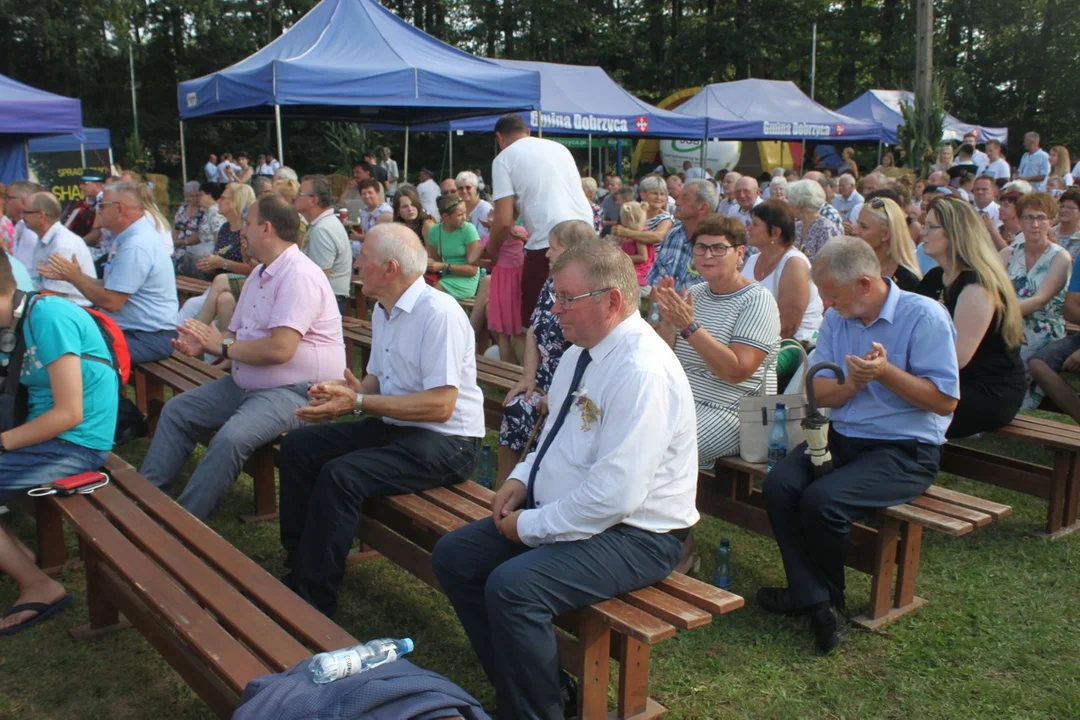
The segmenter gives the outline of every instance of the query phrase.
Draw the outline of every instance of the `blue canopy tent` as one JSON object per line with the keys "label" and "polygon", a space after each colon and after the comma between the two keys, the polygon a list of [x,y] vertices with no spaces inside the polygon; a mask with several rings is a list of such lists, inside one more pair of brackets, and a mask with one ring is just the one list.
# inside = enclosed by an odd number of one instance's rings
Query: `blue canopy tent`
{"label": "blue canopy tent", "polygon": [[82,128],[81,102],[77,99],[57,95],[40,90],[0,75],[0,183],[27,177],[28,171],[26,142],[30,138],[36,136],[80,132]]}
{"label": "blue canopy tent", "polygon": [[113,157],[111,143],[111,133],[108,129],[100,128],[82,128],[81,133],[35,138],[29,141],[29,150],[30,154],[45,153],[70,152],[78,151],[81,155],[82,166],[86,167],[86,151],[103,150],[108,152],[109,166],[113,166]]}
{"label": "blue canopy tent", "polygon": [[845,141],[882,141],[884,132],[879,122],[860,120],[828,109],[812,100],[790,81],[750,79],[709,85],[675,109],[678,113],[708,118],[708,138],[726,140],[824,140],[841,138]]}
{"label": "blue canopy tent", "polygon": [[[914,104],[914,93],[907,91],[873,89],[866,92],[851,102],[838,109],[838,112],[869,122],[878,122],[883,126],[885,133],[884,143],[892,145],[898,142],[897,128],[903,123],[901,108],[902,103]],[[960,141],[967,132],[976,132],[980,143],[994,138],[1005,145],[1008,136],[1007,127],[987,127],[967,124],[962,122],[950,114],[946,114],[945,129],[942,139],[948,141]]]}
{"label": "blue canopy tent", "polygon": [[540,79],[537,72],[504,67],[459,50],[416,29],[373,0],[323,0],[284,33],[252,56],[218,72],[178,84],[178,98],[183,142],[183,121],[199,117],[274,118],[277,126],[278,157],[282,160],[281,107],[288,107],[290,117],[388,124],[407,128],[419,124],[473,116],[482,113],[538,109],[540,105]]}

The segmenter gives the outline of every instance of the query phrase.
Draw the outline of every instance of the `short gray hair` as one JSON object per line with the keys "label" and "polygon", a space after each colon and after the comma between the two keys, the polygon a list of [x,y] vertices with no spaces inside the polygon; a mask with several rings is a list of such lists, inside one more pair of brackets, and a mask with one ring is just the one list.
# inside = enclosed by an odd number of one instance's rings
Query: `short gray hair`
{"label": "short gray hair", "polygon": [[816,284],[823,278],[829,278],[840,286],[851,286],[861,277],[879,277],[881,273],[880,263],[873,249],[861,238],[850,236],[841,236],[830,239],[816,254],[812,266],[812,276]]}
{"label": "short gray hair", "polygon": [[44,187],[30,180],[18,180],[8,184],[8,191],[17,195],[22,199],[32,194],[43,191]]}
{"label": "short gray hair", "polygon": [[470,171],[462,171],[455,177],[455,184],[462,184],[478,188],[479,186],[479,180],[476,174]]}
{"label": "short gray hair", "polygon": [[598,185],[595,179],[590,176],[586,176],[581,179],[581,188],[591,202],[598,190]]}
{"label": "short gray hair", "polygon": [[642,177],[638,184],[638,188],[640,193],[662,190],[666,192],[667,188],[665,179],[656,174],[650,174]]}
{"label": "short gray hair", "polygon": [[419,237],[412,229],[402,223],[381,223],[368,231],[366,242],[373,243],[375,257],[381,265],[393,260],[398,264],[403,275],[422,275],[427,269],[428,256]]}
{"label": "short gray hair", "polygon": [[819,211],[826,201],[825,192],[821,184],[813,180],[800,180],[787,185],[786,190],[787,201],[796,209],[802,211]]}
{"label": "short gray hair", "polygon": [[139,193],[139,183],[128,181],[116,181],[105,186],[104,191],[111,193],[117,202],[121,202],[120,197],[125,200],[121,203],[133,208],[142,208],[142,200]]}
{"label": "short gray hair", "polygon": [[1033,187],[1029,182],[1022,180],[1016,180],[1008,183],[1000,190],[1002,194],[1012,191],[1015,191],[1025,195],[1029,194],[1033,192]]}
{"label": "short gray hair", "polygon": [[616,288],[620,291],[624,308],[624,318],[639,311],[640,288],[634,266],[629,255],[618,246],[610,242],[596,240],[580,244],[568,249],[560,255],[552,268],[552,274],[560,272],[567,268],[571,263],[578,262],[584,266],[590,290],[598,290],[602,288]]}
{"label": "short gray hair", "polygon": [[31,211],[41,211],[47,219],[51,221],[55,221],[59,219],[62,211],[59,201],[51,192],[44,191],[30,195],[28,204]]}
{"label": "short gray hair", "polygon": [[849,173],[843,173],[838,179],[838,183],[844,181],[845,179],[854,185],[856,181],[855,177]]}
{"label": "short gray hair", "polygon": [[719,202],[719,197],[715,186],[711,181],[700,178],[695,178],[684,183],[684,191],[688,188],[692,188],[698,201],[706,204],[710,212],[714,212]]}
{"label": "short gray hair", "polygon": [[1031,140],[1040,141],[1040,134],[1034,131],[1030,131],[1024,134],[1024,140]]}
{"label": "short gray hair", "polygon": [[185,196],[189,194],[196,193],[200,190],[201,186],[200,182],[196,180],[192,180],[184,184],[183,189],[183,193]]}
{"label": "short gray hair", "polygon": [[282,179],[296,181],[298,182],[298,176],[295,170],[287,166],[280,166],[274,173],[274,179]]}
{"label": "short gray hair", "polygon": [[330,180],[324,175],[318,174],[304,176],[302,182],[310,182],[311,186],[311,192],[314,196],[319,206],[324,208],[329,207],[334,203],[333,190]]}
{"label": "short gray hair", "polygon": [[771,180],[769,186],[770,188],[777,187],[782,187],[786,189],[788,185],[788,181],[782,176],[774,176]]}
{"label": "short gray hair", "polygon": [[549,233],[554,236],[563,250],[568,250],[585,243],[599,240],[598,235],[591,224],[580,220],[566,220],[555,225]]}

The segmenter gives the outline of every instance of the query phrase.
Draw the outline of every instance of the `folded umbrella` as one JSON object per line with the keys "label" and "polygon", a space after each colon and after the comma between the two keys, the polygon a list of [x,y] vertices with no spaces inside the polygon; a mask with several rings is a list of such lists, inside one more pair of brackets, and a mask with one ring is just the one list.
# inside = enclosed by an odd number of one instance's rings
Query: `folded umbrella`
{"label": "folded umbrella", "polygon": [[837,364],[830,362],[821,362],[816,364],[806,373],[805,386],[808,403],[806,416],[801,423],[807,444],[807,451],[810,456],[814,477],[821,477],[832,471],[832,460],[828,445],[828,437],[830,424],[828,418],[818,410],[813,384],[813,380],[817,373],[826,370],[832,371],[841,385],[845,384],[845,376],[842,369]]}

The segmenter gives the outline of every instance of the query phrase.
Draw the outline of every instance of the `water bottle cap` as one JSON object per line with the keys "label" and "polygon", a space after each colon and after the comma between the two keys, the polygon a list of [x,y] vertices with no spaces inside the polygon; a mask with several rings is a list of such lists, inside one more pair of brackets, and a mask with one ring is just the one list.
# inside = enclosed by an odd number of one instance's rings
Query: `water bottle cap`
{"label": "water bottle cap", "polygon": [[784,403],[776,403],[776,408],[779,409],[786,409],[786,404]]}
{"label": "water bottle cap", "polygon": [[398,646],[399,654],[403,655],[409,653],[413,651],[415,646],[413,640],[410,638],[405,638],[398,641]]}
{"label": "water bottle cap", "polygon": [[722,538],[721,541],[721,547],[728,547],[730,546],[730,542],[728,538]]}

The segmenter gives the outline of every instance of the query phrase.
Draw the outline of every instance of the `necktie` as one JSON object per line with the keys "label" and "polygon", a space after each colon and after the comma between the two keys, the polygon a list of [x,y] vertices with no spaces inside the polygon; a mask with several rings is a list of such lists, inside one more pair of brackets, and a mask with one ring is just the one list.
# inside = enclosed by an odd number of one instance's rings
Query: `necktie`
{"label": "necktie", "polygon": [[532,466],[527,486],[525,509],[531,509],[535,508],[534,485],[541,461],[565,420],[574,399],[574,394],[580,384],[587,365],[591,362],[591,357],[588,350],[584,350],[579,357],[576,365],[574,374],[567,394],[559,410],[551,430],[540,449]]}

